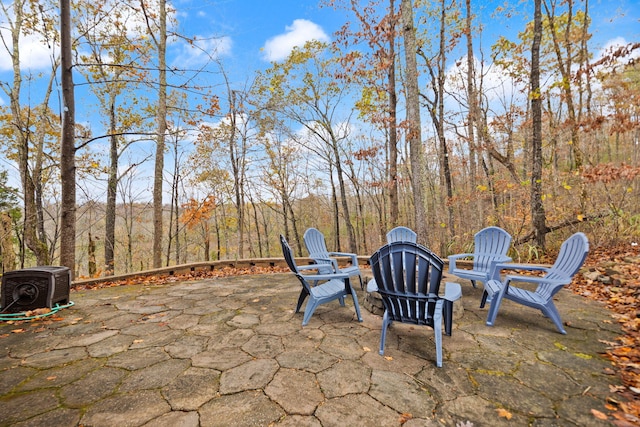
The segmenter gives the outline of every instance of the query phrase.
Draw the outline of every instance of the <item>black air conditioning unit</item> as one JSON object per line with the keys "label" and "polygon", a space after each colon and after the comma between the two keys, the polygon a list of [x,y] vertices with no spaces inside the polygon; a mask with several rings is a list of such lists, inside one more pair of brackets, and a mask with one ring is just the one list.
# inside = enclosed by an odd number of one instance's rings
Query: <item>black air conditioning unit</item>
{"label": "black air conditioning unit", "polygon": [[69,268],[60,266],[42,266],[6,272],[2,275],[0,313],[17,313],[42,308],[52,308],[57,304],[68,304],[71,282],[71,273]]}

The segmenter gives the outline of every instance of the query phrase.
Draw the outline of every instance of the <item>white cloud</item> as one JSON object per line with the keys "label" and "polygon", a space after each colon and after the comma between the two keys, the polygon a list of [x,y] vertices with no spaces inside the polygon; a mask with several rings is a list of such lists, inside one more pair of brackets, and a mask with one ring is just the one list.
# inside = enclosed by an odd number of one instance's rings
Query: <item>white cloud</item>
{"label": "white cloud", "polygon": [[[601,50],[595,55],[594,62],[597,62],[617,51],[617,50],[628,46],[629,42],[623,37],[617,37],[607,41]],[[640,52],[639,48],[631,51],[627,51],[627,55],[617,58],[612,58],[614,59],[609,66],[614,66],[625,65],[629,63],[629,61],[640,58]]]}
{"label": "white cloud", "polygon": [[263,48],[263,58],[269,61],[279,61],[285,59],[295,47],[302,47],[307,41],[314,40],[323,42],[327,42],[331,39],[329,37],[320,26],[308,20],[302,19],[295,19],[291,25],[285,27],[285,32],[267,40]]}
{"label": "white cloud", "polygon": [[186,68],[200,66],[204,65],[211,61],[231,53],[233,43],[231,37],[196,37],[192,44],[181,44],[179,48],[179,52],[172,64],[179,68]]}
{"label": "white cloud", "polygon": [[[41,41],[39,36],[21,36],[19,44],[21,69],[35,71],[51,69],[52,58],[52,54],[58,55],[58,49],[55,45],[55,53],[44,43]],[[8,51],[3,46],[0,49],[0,72],[12,70],[12,61]],[[7,48],[12,49],[10,32],[4,28],[0,29],[3,38],[8,44]]]}

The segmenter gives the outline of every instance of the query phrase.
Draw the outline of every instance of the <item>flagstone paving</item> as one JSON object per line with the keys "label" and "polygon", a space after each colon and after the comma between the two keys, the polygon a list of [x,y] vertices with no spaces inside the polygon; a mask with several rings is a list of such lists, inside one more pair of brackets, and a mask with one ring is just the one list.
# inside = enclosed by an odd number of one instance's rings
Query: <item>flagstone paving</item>
{"label": "flagstone paving", "polygon": [[[352,304],[342,307],[336,302],[319,306],[307,327],[301,327],[302,313],[293,313],[300,287],[293,274],[269,274],[185,281],[163,285],[135,285],[71,292],[75,305],[59,312],[60,319],[17,324],[0,323],[0,426],[328,426],[598,426],[611,424],[594,416],[594,410],[604,414],[610,384],[619,384],[617,377],[609,375],[611,363],[601,357],[606,344],[621,333],[604,306],[566,291],[558,293],[557,305],[567,325],[567,336],[557,333],[552,322],[534,310],[504,301],[494,327],[485,326],[486,309],[478,309],[481,292],[463,280],[463,302],[456,307],[453,335],[443,337],[444,368],[436,368],[432,329],[394,323],[388,333],[385,356],[378,355],[381,317],[362,307],[363,322],[357,322]],[[358,289],[361,306],[366,296]]]}

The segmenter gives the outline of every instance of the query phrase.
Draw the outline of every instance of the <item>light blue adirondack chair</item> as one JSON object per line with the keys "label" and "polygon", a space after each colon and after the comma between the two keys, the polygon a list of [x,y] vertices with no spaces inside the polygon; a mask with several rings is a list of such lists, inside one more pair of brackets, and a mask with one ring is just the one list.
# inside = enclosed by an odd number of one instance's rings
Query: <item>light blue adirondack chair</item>
{"label": "light blue adirondack chair", "polygon": [[[344,299],[345,296],[351,295],[354,304],[357,317],[361,323],[363,321],[361,315],[357,297],[355,290],[351,287],[348,273],[340,272],[333,272],[304,275],[301,271],[308,270],[317,270],[319,266],[317,264],[298,266],[294,258],[293,253],[287,241],[284,236],[280,235],[280,239],[284,257],[291,271],[294,273],[301,283],[302,287],[295,312],[298,313],[304,301],[308,295],[309,299],[306,305],[303,317],[302,325],[306,326],[318,306],[338,299],[341,305],[345,306]],[[323,282],[315,286],[311,286],[307,279],[317,282]]]}
{"label": "light blue adirondack chair", "polygon": [[[361,288],[363,288],[363,281],[356,254],[343,252],[329,252],[326,246],[324,235],[320,231],[315,228],[310,228],[305,231],[303,238],[306,247],[310,257],[318,264],[327,266],[318,269],[318,273],[325,273],[338,271],[349,275],[349,277],[354,276],[358,276]],[[344,257],[349,258],[351,265],[340,268],[337,261],[336,257]]]}
{"label": "light blue adirondack chair", "polygon": [[[501,263],[510,262],[512,259],[506,255],[511,243],[512,237],[504,230],[495,226],[491,226],[481,230],[474,235],[474,252],[458,254],[449,256],[449,273],[461,278],[470,280],[475,289],[477,280],[486,283],[490,278],[492,270],[496,264]],[[474,266],[470,269],[461,268],[456,265],[456,261],[465,258],[472,258]]]}
{"label": "light blue adirondack chair", "polygon": [[[390,243],[382,247],[369,258],[376,285],[384,306],[384,310],[379,354],[383,356],[385,345],[387,330],[393,321],[410,324],[431,326],[434,330],[436,347],[436,363],[437,367],[442,367],[442,335],[443,307],[446,300],[451,303],[461,297],[461,289],[459,283],[446,283],[444,297],[438,296],[444,262],[440,258],[425,247],[411,242],[402,241]],[[445,323],[451,324],[453,318],[445,316]]]}
{"label": "light blue adirondack chair", "polygon": [[[483,295],[480,308],[484,307],[485,303],[490,298],[490,306],[486,322],[487,326],[493,326],[500,306],[503,299],[507,299],[523,305],[541,310],[544,315],[552,320],[560,333],[566,334],[558,311],[553,302],[553,296],[566,285],[570,283],[573,277],[583,265],[589,250],[588,238],[583,233],[578,232],[569,237],[562,245],[555,263],[549,268],[533,265],[497,264],[496,269],[496,276],[485,284]],[[507,275],[503,280],[499,280],[499,274],[501,269],[516,270],[541,271],[545,273],[542,277],[532,276]],[[534,291],[520,288],[513,285],[514,282],[532,283],[538,286]]]}
{"label": "light blue adirondack chair", "polygon": [[414,231],[407,227],[402,226],[398,226],[389,231],[386,235],[387,243],[390,243],[398,241],[407,241],[415,243],[417,242],[417,235]]}

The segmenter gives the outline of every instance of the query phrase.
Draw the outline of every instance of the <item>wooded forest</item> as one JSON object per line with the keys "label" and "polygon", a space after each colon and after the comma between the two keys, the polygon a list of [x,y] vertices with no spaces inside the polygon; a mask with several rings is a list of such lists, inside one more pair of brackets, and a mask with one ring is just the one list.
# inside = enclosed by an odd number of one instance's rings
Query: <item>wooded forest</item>
{"label": "wooded forest", "polygon": [[[603,51],[592,44],[591,3],[587,0],[536,0],[531,2],[507,2],[492,13],[507,15],[517,3],[527,16],[516,37],[499,37],[491,46],[480,44],[482,2],[467,0],[321,0],[320,7],[341,10],[345,21],[329,42],[313,40],[294,48],[285,60],[273,62],[239,82],[223,57],[203,49],[207,67],[192,69],[167,65],[167,45],[180,40],[199,50],[197,38],[179,32],[179,12],[165,0],[87,2],[16,0],[1,4],[1,46],[11,58],[12,79],[0,81],[5,104],[0,103],[0,253],[3,271],[37,265],[64,265],[73,269],[76,278],[104,276],[196,261],[282,257],[278,236],[283,233],[299,256],[305,255],[301,236],[309,226],[323,231],[330,249],[369,255],[385,242],[385,233],[398,224],[413,228],[421,242],[442,257],[470,250],[475,232],[495,224],[512,234],[514,260],[537,261],[577,230],[586,232],[592,245],[636,244],[640,236],[640,41],[632,41]],[[24,67],[19,40],[33,36],[50,51],[50,68],[36,75]]]}

